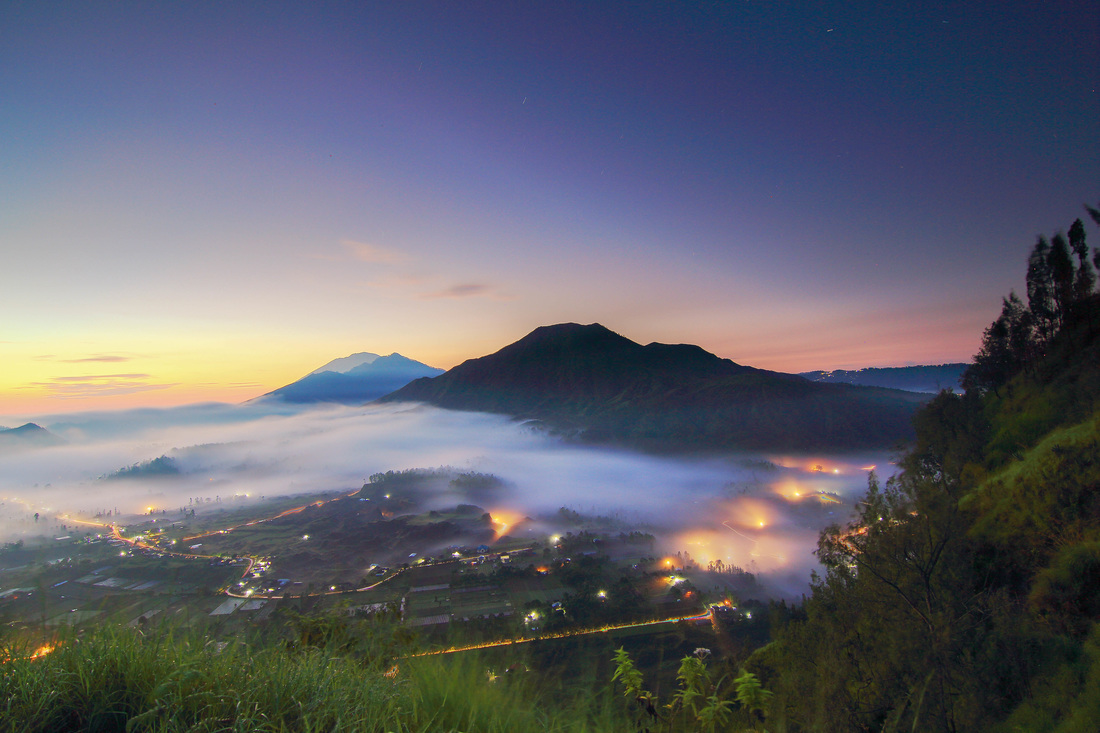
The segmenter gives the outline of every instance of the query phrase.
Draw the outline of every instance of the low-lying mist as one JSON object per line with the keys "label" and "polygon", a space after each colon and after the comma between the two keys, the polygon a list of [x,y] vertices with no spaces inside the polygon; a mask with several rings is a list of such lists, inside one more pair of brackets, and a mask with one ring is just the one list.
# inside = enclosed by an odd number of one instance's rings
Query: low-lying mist
{"label": "low-lying mist", "polygon": [[[487,510],[543,520],[538,526],[553,529],[554,516],[562,506],[587,515],[611,516],[624,530],[640,529],[656,535],[661,553],[685,552],[704,567],[715,561],[759,574],[774,594],[799,595],[806,587],[820,529],[832,523],[846,521],[866,487],[869,468],[888,475],[892,468],[884,454],[837,457],[745,454],[711,459],[672,458],[570,445],[501,416],[441,410],[415,404],[297,409],[259,403],[241,406],[205,405],[184,408],[70,415],[36,420],[66,441],[63,445],[9,449],[0,455],[0,542],[55,533],[67,514],[89,516],[109,511],[124,519],[158,508],[171,512],[197,501],[252,501],[280,495],[357,489],[374,473],[446,466],[498,476],[508,488]],[[155,459],[166,454],[179,474],[108,480],[119,469]],[[429,498],[427,509],[454,506],[454,495]]]}

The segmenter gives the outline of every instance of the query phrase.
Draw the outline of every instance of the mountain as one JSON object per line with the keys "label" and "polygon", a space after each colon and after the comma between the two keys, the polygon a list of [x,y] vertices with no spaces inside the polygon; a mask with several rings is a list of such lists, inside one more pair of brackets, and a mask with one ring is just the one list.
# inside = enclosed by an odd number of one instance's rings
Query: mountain
{"label": "mountain", "polygon": [[933,394],[947,388],[960,391],[960,377],[969,364],[961,363],[947,363],[949,364],[886,368],[866,368],[855,370],[814,371],[801,373],[800,376],[815,382],[841,383],[881,387]]}
{"label": "mountain", "polygon": [[912,436],[910,417],[926,398],[912,393],[840,384],[817,384],[796,376],[742,366],[692,345],[638,344],[599,325],[567,324],[542,327],[494,354],[467,361],[438,377],[419,379],[384,397],[383,401],[421,401],[445,408],[506,414],[522,419],[538,419],[565,435],[587,442],[618,444],[658,451],[706,451],[735,449],[852,449],[891,446]]}
{"label": "mountain", "polygon": [[55,445],[65,442],[62,438],[34,423],[29,422],[21,426],[14,428],[0,428],[0,449],[5,449],[23,447],[39,447]]}
{"label": "mountain", "polygon": [[355,368],[365,364],[369,364],[378,359],[380,355],[369,352],[359,352],[348,356],[335,359],[322,366],[310,373],[317,374],[327,371],[345,373]]}
{"label": "mountain", "polygon": [[[331,402],[345,404],[359,404],[373,400],[401,388],[414,379],[442,374],[443,370],[434,368],[396,353],[384,357],[364,352],[335,360],[316,371],[297,381],[268,393],[262,397],[293,403],[310,403]],[[341,372],[325,368],[346,369]]]}

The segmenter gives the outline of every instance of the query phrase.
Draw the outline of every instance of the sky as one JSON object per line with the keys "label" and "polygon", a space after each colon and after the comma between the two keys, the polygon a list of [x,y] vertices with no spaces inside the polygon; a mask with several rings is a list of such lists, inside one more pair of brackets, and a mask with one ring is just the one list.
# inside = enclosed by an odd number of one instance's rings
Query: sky
{"label": "sky", "polygon": [[443,369],[496,350],[543,324],[596,321],[638,342],[692,343],[742,364],[785,371],[968,361],[1010,289],[1022,290],[1026,256],[1037,235],[1064,230],[1100,197],[1100,7],[1094,2],[639,2],[147,3],[17,2],[0,3],[0,415],[15,416],[251,399],[352,352],[399,353]]}

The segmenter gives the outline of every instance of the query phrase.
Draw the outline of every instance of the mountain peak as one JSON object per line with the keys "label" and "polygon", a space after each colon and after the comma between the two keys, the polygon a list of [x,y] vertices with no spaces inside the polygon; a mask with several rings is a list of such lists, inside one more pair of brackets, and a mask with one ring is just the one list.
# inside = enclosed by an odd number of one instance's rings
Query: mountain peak
{"label": "mountain peak", "polygon": [[346,373],[351,370],[366,364],[372,363],[379,358],[379,355],[369,352],[358,352],[345,357],[337,358],[314,370],[309,374],[319,374],[326,371],[340,373]]}
{"label": "mountain peak", "polygon": [[469,360],[434,379],[419,379],[381,399],[420,401],[446,408],[507,414],[522,419],[539,419],[583,440],[689,450],[771,447],[866,447],[908,437],[910,415],[919,401],[843,385],[816,385],[798,377],[742,366],[692,345],[654,343],[641,345],[598,324],[562,323],[538,328],[495,353]]}
{"label": "mountain peak", "polygon": [[29,422],[15,428],[6,428],[0,429],[0,445],[20,444],[49,445],[64,442],[61,438],[36,423]]}
{"label": "mountain peak", "polygon": [[292,403],[315,403],[324,402],[348,404],[362,404],[400,388],[415,379],[440,375],[443,371],[395,353],[383,356],[367,352],[360,353],[334,360],[318,370],[297,381],[266,394],[262,398],[273,398]]}

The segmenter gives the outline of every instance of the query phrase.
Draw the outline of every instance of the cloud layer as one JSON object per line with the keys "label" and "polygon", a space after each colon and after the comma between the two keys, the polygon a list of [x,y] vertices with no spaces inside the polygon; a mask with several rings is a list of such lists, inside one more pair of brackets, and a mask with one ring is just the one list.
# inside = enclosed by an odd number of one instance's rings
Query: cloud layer
{"label": "cloud layer", "polygon": [[[410,404],[296,410],[283,406],[214,404],[164,410],[140,410],[72,415],[42,422],[68,442],[63,446],[0,453],[0,540],[36,532],[30,515],[117,509],[124,515],[141,513],[150,504],[173,511],[195,497],[266,496],[358,488],[374,472],[444,466],[495,474],[509,486],[491,510],[552,519],[560,507],[619,519],[625,528],[640,527],[657,535],[661,552],[687,551],[702,564],[717,560],[788,581],[792,593],[806,585],[819,529],[844,518],[865,487],[867,463],[885,464],[884,457],[744,456],[707,460],[686,460],[567,445],[500,416],[448,411]],[[103,481],[100,476],[166,454],[173,458],[184,474],[170,479]],[[454,506],[455,496],[430,498],[428,508]]]}

